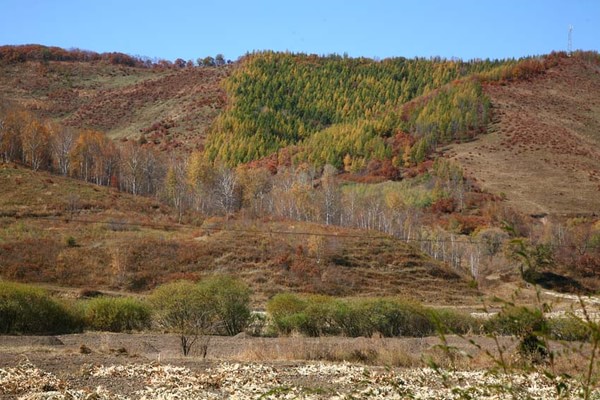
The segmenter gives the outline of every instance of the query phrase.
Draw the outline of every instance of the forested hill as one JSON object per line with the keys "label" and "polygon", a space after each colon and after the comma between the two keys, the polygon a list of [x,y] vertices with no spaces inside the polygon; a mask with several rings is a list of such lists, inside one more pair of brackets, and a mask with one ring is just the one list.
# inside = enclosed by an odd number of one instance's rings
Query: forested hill
{"label": "forested hill", "polygon": [[[232,165],[262,158],[289,146],[298,146],[291,151],[294,158],[320,164],[329,163],[341,168],[345,156],[350,155],[357,170],[371,159],[396,159],[397,164],[403,157],[405,163],[422,161],[423,153],[438,142],[468,136],[487,123],[488,102],[482,94],[479,82],[465,78],[515,64],[515,61],[476,61],[468,62],[418,58],[414,59],[394,58],[378,61],[362,58],[348,58],[334,55],[325,57],[301,54],[262,52],[246,56],[226,83],[229,105],[215,122],[207,144],[207,156],[212,160],[220,160]],[[400,133],[412,133],[414,137],[398,149],[393,137]],[[403,108],[410,101],[429,93],[431,98]]]}
{"label": "forested hill", "polygon": [[30,46],[0,46],[0,98],[34,113],[38,117],[78,129],[94,129],[114,139],[137,139],[161,150],[187,153],[202,149],[206,160],[231,166],[257,161],[271,167],[307,162],[317,167],[330,163],[339,170],[394,179],[403,174],[403,169],[423,163],[441,144],[467,141],[488,128],[491,118],[490,108],[494,100],[484,85],[528,80],[568,59],[597,63],[598,54],[594,52],[557,53],[519,60],[469,61],[415,58],[392,58],[379,61],[370,59],[269,52],[260,52],[247,55],[232,65],[205,60],[150,63],[118,53],[99,54],[34,45]]}

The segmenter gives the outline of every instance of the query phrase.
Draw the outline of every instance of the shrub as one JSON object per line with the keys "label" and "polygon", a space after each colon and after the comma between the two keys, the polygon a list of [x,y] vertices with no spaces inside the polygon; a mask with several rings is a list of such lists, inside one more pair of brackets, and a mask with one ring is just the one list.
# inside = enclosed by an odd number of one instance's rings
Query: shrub
{"label": "shrub", "polygon": [[66,243],[68,247],[77,247],[77,243],[75,238],[72,236],[70,236],[66,238]]}
{"label": "shrub", "polygon": [[301,313],[306,307],[306,301],[294,294],[288,293],[282,293],[274,296],[266,305],[266,310],[276,331],[281,334],[288,335],[297,328],[291,316]]}
{"label": "shrub", "polygon": [[456,209],[456,201],[451,197],[449,198],[443,198],[436,201],[430,206],[432,212],[437,213],[442,213],[449,214],[453,213]]}
{"label": "shrub", "polygon": [[517,348],[519,354],[533,363],[540,363],[545,361],[549,357],[549,352],[545,340],[541,337],[532,333],[528,333],[523,337],[522,337]]}
{"label": "shrub", "polygon": [[586,341],[590,340],[592,333],[592,329],[588,323],[574,316],[569,316],[565,317],[548,319],[548,329],[550,334],[550,338],[555,340],[576,341]]}
{"label": "shrub", "polygon": [[311,296],[304,298],[289,294],[281,294],[273,298],[267,305],[267,310],[272,319],[275,328],[279,333],[288,334],[294,331],[310,336],[316,336],[342,334],[349,337],[370,336],[377,331],[386,337],[401,336],[424,336],[434,332],[435,325],[424,307],[414,303],[395,299],[365,299],[346,301],[337,300],[326,296]]}
{"label": "shrub", "polygon": [[343,335],[351,337],[361,337],[359,336],[369,337],[373,335],[374,329],[369,312],[369,304],[364,300],[354,300],[356,301],[342,302],[338,302],[334,311],[334,318],[336,323],[339,327]]}
{"label": "shrub", "polygon": [[83,322],[79,313],[72,307],[49,296],[45,290],[28,285],[6,282],[0,282],[0,332],[7,334],[55,334],[77,332],[82,330]]}
{"label": "shrub", "polygon": [[161,286],[154,290],[150,296],[150,302],[155,312],[153,318],[156,325],[161,328],[179,335],[183,355],[187,356],[200,335],[210,334],[215,332],[216,319],[214,311],[205,296],[194,283],[186,281],[178,281]]}
{"label": "shrub", "polygon": [[250,290],[246,284],[240,280],[226,275],[217,275],[198,282],[198,287],[211,306],[219,322],[219,333],[229,335],[235,335],[243,331],[248,325],[251,315],[251,311],[249,306],[250,300]]}
{"label": "shrub", "polygon": [[524,307],[509,306],[505,308],[499,313],[487,321],[484,325],[485,331],[492,334],[513,335],[519,337],[518,354],[534,363],[538,363],[546,360],[549,354],[545,340],[548,336],[548,324],[541,310]]}
{"label": "shrub", "polygon": [[280,294],[273,297],[267,304],[267,311],[270,316],[275,329],[278,333],[287,335],[293,332],[298,332],[308,336],[315,337],[325,335],[336,334],[340,332],[335,315],[339,303],[329,296],[314,295],[303,298],[293,294]]}
{"label": "shrub", "polygon": [[95,330],[117,332],[140,330],[149,327],[151,319],[150,307],[140,301],[133,298],[121,298],[99,297],[88,301],[84,307],[84,314],[87,327]]}
{"label": "shrub", "polygon": [[334,314],[336,306],[336,301],[331,297],[319,295],[313,295],[308,297],[306,301],[307,305],[303,312],[299,314],[295,321],[298,325],[297,328],[299,332],[309,336],[316,337],[326,335],[332,335],[339,334],[340,331],[338,326],[335,322]]}
{"label": "shrub", "polygon": [[[180,337],[183,354],[187,355],[198,338],[203,335],[218,334],[234,335],[244,330],[250,322],[251,312],[249,307],[250,295],[250,290],[243,282],[228,276],[215,276],[202,281],[197,284],[186,281],[175,282],[158,287],[150,296],[150,301],[155,311],[154,320],[159,327],[177,333]],[[206,355],[207,341],[203,349],[203,354]]]}
{"label": "shrub", "polygon": [[407,301],[395,299],[378,299],[376,300],[371,300],[367,308],[373,329],[385,337],[408,336],[420,337],[432,334],[435,330],[435,325],[429,317],[426,309],[420,305]]}
{"label": "shrub", "polygon": [[462,334],[473,333],[479,333],[481,324],[477,319],[470,315],[470,314],[449,309],[435,309],[430,311],[430,318],[435,325],[437,330],[442,333]]}
{"label": "shrub", "polygon": [[545,333],[547,330],[547,323],[541,311],[536,309],[530,309],[526,307],[521,307],[511,306],[505,308],[499,313],[487,320],[484,324],[485,333],[505,335],[513,335],[523,337],[530,333]]}

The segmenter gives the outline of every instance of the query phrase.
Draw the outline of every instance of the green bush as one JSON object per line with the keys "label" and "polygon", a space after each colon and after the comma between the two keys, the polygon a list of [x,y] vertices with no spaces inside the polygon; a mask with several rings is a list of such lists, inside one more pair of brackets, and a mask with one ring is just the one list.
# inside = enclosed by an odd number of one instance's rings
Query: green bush
{"label": "green bush", "polygon": [[336,310],[339,306],[340,302],[335,300],[331,297],[319,295],[313,295],[303,298],[293,294],[278,294],[271,299],[267,305],[267,311],[271,319],[273,326],[277,333],[287,335],[293,332],[297,332],[307,336],[316,337],[326,335],[340,334],[340,327],[336,320]]}
{"label": "green bush", "polygon": [[435,325],[428,315],[427,309],[420,305],[412,302],[395,299],[378,299],[376,300],[371,300],[367,312],[369,313],[371,322],[375,331],[386,337],[405,336],[423,337],[432,334],[435,330]]}
{"label": "green bush", "polygon": [[68,247],[77,247],[77,243],[75,238],[72,236],[70,236],[66,238],[66,243]]}
{"label": "green bush", "polygon": [[88,301],[84,306],[84,314],[87,327],[94,330],[115,332],[119,332],[137,330],[142,330],[150,326],[151,314],[149,306],[133,298],[121,298],[99,297]]}
{"label": "green bush", "polygon": [[213,308],[205,294],[199,288],[196,284],[186,281],[177,281],[160,286],[151,293],[149,300],[153,308],[153,321],[160,328],[179,335],[182,352],[184,356],[188,355],[199,336],[212,334],[216,332],[217,319]]}
{"label": "green bush", "polygon": [[7,334],[54,334],[80,332],[83,326],[83,321],[76,309],[63,302],[53,299],[45,290],[28,285],[8,282],[0,282],[0,332]]}
{"label": "green bush", "polygon": [[548,322],[541,310],[524,307],[519,307],[510,305],[504,308],[501,312],[494,316],[484,323],[484,331],[490,334],[509,335],[515,336],[520,340],[517,349],[520,356],[534,364],[542,363],[547,361],[549,354],[547,346],[548,330]]}
{"label": "green bush", "polygon": [[499,313],[487,320],[484,324],[484,331],[490,334],[511,335],[523,337],[530,333],[545,334],[548,328],[546,320],[540,310],[523,307],[510,306],[505,308]]}
{"label": "green bush", "polygon": [[371,320],[369,304],[366,300],[355,300],[354,301],[344,302],[338,302],[334,311],[334,318],[336,323],[339,327],[343,335],[351,337],[361,337],[359,336],[369,337],[373,335],[375,328]]}
{"label": "green bush", "polygon": [[528,333],[523,337],[521,338],[517,347],[518,354],[520,355],[532,363],[537,364],[545,362],[550,354],[547,347],[547,343],[544,337],[539,336],[532,333]]}
{"label": "green bush", "polygon": [[371,336],[376,332],[386,337],[405,336],[425,336],[434,332],[435,325],[426,308],[412,302],[399,299],[387,298],[380,299],[361,299],[339,304],[336,310],[336,321],[344,335],[353,337],[362,336]]}
{"label": "green bush", "polygon": [[574,316],[569,316],[557,318],[545,318],[543,314],[540,310],[523,307],[510,306],[504,309],[484,323],[484,331],[489,334],[512,335],[524,338],[531,334],[555,340],[578,341],[585,341],[589,340],[592,334],[592,328],[583,320]]}
{"label": "green bush", "polygon": [[243,282],[228,276],[214,276],[196,284],[186,281],[173,282],[159,287],[153,291],[149,299],[154,311],[153,317],[155,324],[161,328],[179,335],[183,354],[187,356],[200,337],[205,337],[201,344],[201,350],[205,357],[208,347],[207,335],[218,334],[234,335],[247,328],[251,320],[251,312],[249,307],[250,295],[250,290]]}
{"label": "green bush", "polygon": [[339,327],[335,322],[334,314],[337,303],[333,298],[327,296],[317,295],[311,295],[306,300],[306,307],[296,320],[298,324],[297,328],[299,332],[308,336],[317,337],[327,335],[335,335],[340,333]]}
{"label": "green bush", "polygon": [[590,340],[592,333],[592,329],[588,323],[574,316],[567,316],[569,317],[553,318],[548,320],[548,327],[551,339],[557,340],[574,341],[586,341]]}
{"label": "green bush", "polygon": [[396,299],[361,299],[346,301],[338,300],[324,296],[311,296],[303,298],[290,294],[282,294],[274,297],[268,304],[267,309],[275,329],[279,334],[289,334],[293,332],[298,332],[308,336],[316,336],[341,334],[352,337],[365,336],[370,336],[377,331],[386,337],[401,336],[424,336],[434,332],[435,325],[425,308],[417,304]]}
{"label": "green bush", "polygon": [[473,333],[479,333],[481,322],[469,314],[467,313],[449,309],[434,309],[430,311],[430,317],[436,326],[436,330],[442,333],[462,334]]}
{"label": "green bush", "polygon": [[295,320],[294,316],[304,311],[307,305],[306,301],[295,294],[287,293],[276,294],[267,304],[266,310],[271,319],[272,324],[277,333],[288,335],[297,329],[297,323]]}
{"label": "green bush", "polygon": [[219,322],[218,326],[219,333],[233,336],[243,331],[249,324],[251,315],[251,311],[249,306],[250,300],[250,290],[246,284],[240,280],[230,276],[224,275],[216,275],[203,280],[197,284],[200,291],[208,303],[212,308]]}

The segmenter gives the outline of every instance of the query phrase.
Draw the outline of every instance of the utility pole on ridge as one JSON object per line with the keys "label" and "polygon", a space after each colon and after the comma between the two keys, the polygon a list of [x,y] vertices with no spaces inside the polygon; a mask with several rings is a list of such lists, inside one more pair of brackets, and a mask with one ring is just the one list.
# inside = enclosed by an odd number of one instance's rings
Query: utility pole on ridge
{"label": "utility pole on ridge", "polygon": [[572,52],[572,39],[573,25],[569,25],[568,30],[568,44],[567,53],[569,57],[571,56]]}

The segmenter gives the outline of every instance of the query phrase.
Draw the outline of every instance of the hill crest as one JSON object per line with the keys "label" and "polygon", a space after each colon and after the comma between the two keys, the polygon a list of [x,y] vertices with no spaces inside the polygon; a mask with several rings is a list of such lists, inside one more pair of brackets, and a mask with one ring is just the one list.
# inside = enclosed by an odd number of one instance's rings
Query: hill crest
{"label": "hill crest", "polygon": [[93,129],[101,131],[115,139],[141,139],[153,142],[163,151],[174,148],[188,152],[202,148],[208,128],[226,103],[226,95],[221,83],[229,74],[232,67],[228,64],[224,66],[151,68],[94,61],[25,61],[0,64],[0,89],[3,99],[16,103],[39,116],[78,129]]}

